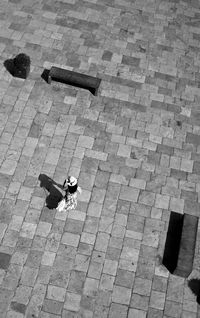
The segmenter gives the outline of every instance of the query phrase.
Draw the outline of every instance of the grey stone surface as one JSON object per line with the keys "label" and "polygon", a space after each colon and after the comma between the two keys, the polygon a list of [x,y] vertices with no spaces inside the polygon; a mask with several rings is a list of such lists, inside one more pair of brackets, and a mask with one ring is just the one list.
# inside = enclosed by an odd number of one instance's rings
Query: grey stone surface
{"label": "grey stone surface", "polygon": [[[200,160],[199,81],[199,21],[200,9],[198,1],[172,1],[158,2],[154,0],[136,1],[92,1],[72,0],[52,2],[14,1],[3,0],[0,6],[0,56],[2,62],[0,68],[0,293],[0,315],[4,318],[34,318],[94,318],[132,318],[199,317],[199,311],[195,298],[188,286],[186,279],[171,274],[161,265],[170,211],[199,217],[200,194],[199,164]],[[45,174],[61,185],[68,174],[77,177],[82,190],[76,210],[65,214],[44,206],[49,192],[40,187],[39,174]],[[93,96],[89,91],[53,82],[49,86],[40,75],[53,66],[66,69],[102,79],[97,96]],[[3,65],[4,61],[13,57],[22,51],[31,58],[31,68],[27,80],[14,78]],[[197,232],[193,270],[199,271],[199,233]]]}

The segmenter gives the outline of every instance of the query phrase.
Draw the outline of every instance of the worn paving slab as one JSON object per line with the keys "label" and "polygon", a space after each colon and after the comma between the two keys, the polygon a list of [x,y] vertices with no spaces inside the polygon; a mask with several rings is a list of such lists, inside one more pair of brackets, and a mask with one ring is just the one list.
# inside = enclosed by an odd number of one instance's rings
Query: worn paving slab
{"label": "worn paving slab", "polygon": [[[198,0],[188,1],[135,0],[131,1],[107,0],[65,0],[61,1],[41,0],[1,0],[0,7],[0,318],[165,318],[169,317],[186,318],[199,318],[200,312],[195,296],[188,286],[188,280],[171,274],[161,264],[170,212],[187,213],[200,217],[200,122],[199,118],[200,82],[200,5]],[[83,191],[79,198],[77,209],[66,214],[44,207],[48,191],[40,187],[39,174],[47,175],[51,191],[52,179],[61,185],[68,174],[76,176]],[[45,69],[49,69],[53,65],[101,78],[102,82],[97,96],[90,95],[89,91],[53,82],[49,86],[41,76]],[[4,62],[22,51],[31,57],[31,72],[26,80],[14,78],[4,67]],[[199,238],[198,232],[192,278],[200,279]]]}

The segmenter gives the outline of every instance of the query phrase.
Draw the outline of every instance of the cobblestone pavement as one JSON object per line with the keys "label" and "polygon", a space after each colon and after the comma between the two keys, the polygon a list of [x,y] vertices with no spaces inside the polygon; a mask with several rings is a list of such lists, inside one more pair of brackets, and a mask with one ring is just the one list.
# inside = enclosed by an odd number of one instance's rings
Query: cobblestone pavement
{"label": "cobblestone pavement", "polygon": [[[196,297],[188,287],[188,280],[171,274],[161,265],[170,211],[199,216],[200,204],[200,84],[200,10],[198,1],[165,0],[0,0],[0,11],[0,195],[0,318],[129,318],[191,318],[200,317]],[[45,207],[46,191],[40,187],[39,174],[46,175],[61,184],[68,174],[79,178],[79,184],[83,189],[76,211],[70,211],[67,215]],[[89,91],[53,82],[50,86],[40,77],[45,69],[49,69],[53,64],[94,76],[102,79],[98,96],[94,97]],[[28,54],[31,59],[31,72],[26,80],[13,78],[4,67],[4,61],[21,52]],[[200,278],[199,244],[197,239],[193,276]]]}

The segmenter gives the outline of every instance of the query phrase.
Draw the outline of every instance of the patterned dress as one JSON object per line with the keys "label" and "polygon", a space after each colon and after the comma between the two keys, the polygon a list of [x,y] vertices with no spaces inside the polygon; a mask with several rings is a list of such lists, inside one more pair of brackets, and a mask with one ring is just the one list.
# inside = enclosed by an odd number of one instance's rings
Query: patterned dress
{"label": "patterned dress", "polygon": [[65,211],[75,209],[77,205],[77,192],[76,192],[72,194],[68,192],[67,192],[65,196],[65,205],[64,209],[67,210]]}
{"label": "patterned dress", "polygon": [[59,202],[57,207],[56,210],[60,212],[65,212],[69,210],[75,209],[77,205],[77,192],[76,192],[72,194],[68,191],[67,190],[65,195],[60,202]]}

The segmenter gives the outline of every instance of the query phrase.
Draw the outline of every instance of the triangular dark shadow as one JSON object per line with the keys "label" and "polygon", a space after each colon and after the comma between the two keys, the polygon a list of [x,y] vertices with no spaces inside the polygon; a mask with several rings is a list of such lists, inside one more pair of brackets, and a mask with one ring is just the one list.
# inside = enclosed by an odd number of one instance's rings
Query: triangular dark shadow
{"label": "triangular dark shadow", "polygon": [[45,68],[42,74],[41,73],[41,78],[48,83],[48,78],[50,70],[46,69]]}
{"label": "triangular dark shadow", "polygon": [[14,60],[12,59],[8,59],[4,61],[4,66],[9,73],[13,76],[14,74]]}
{"label": "triangular dark shadow", "polygon": [[196,300],[199,305],[200,303],[200,279],[192,279],[188,281],[188,287],[190,288],[194,295],[196,295]]}
{"label": "triangular dark shadow", "polygon": [[57,183],[52,179],[46,175],[44,174],[40,174],[38,178],[40,181],[40,187],[45,188],[49,193],[49,194],[46,198],[46,205],[49,209],[53,209],[57,207],[59,202],[60,202],[63,197],[62,193],[57,189],[60,188],[62,189],[62,185],[61,185]]}
{"label": "triangular dark shadow", "polygon": [[194,294],[197,296],[200,292],[200,279],[192,279],[188,281],[188,286],[191,290],[193,293]]}

